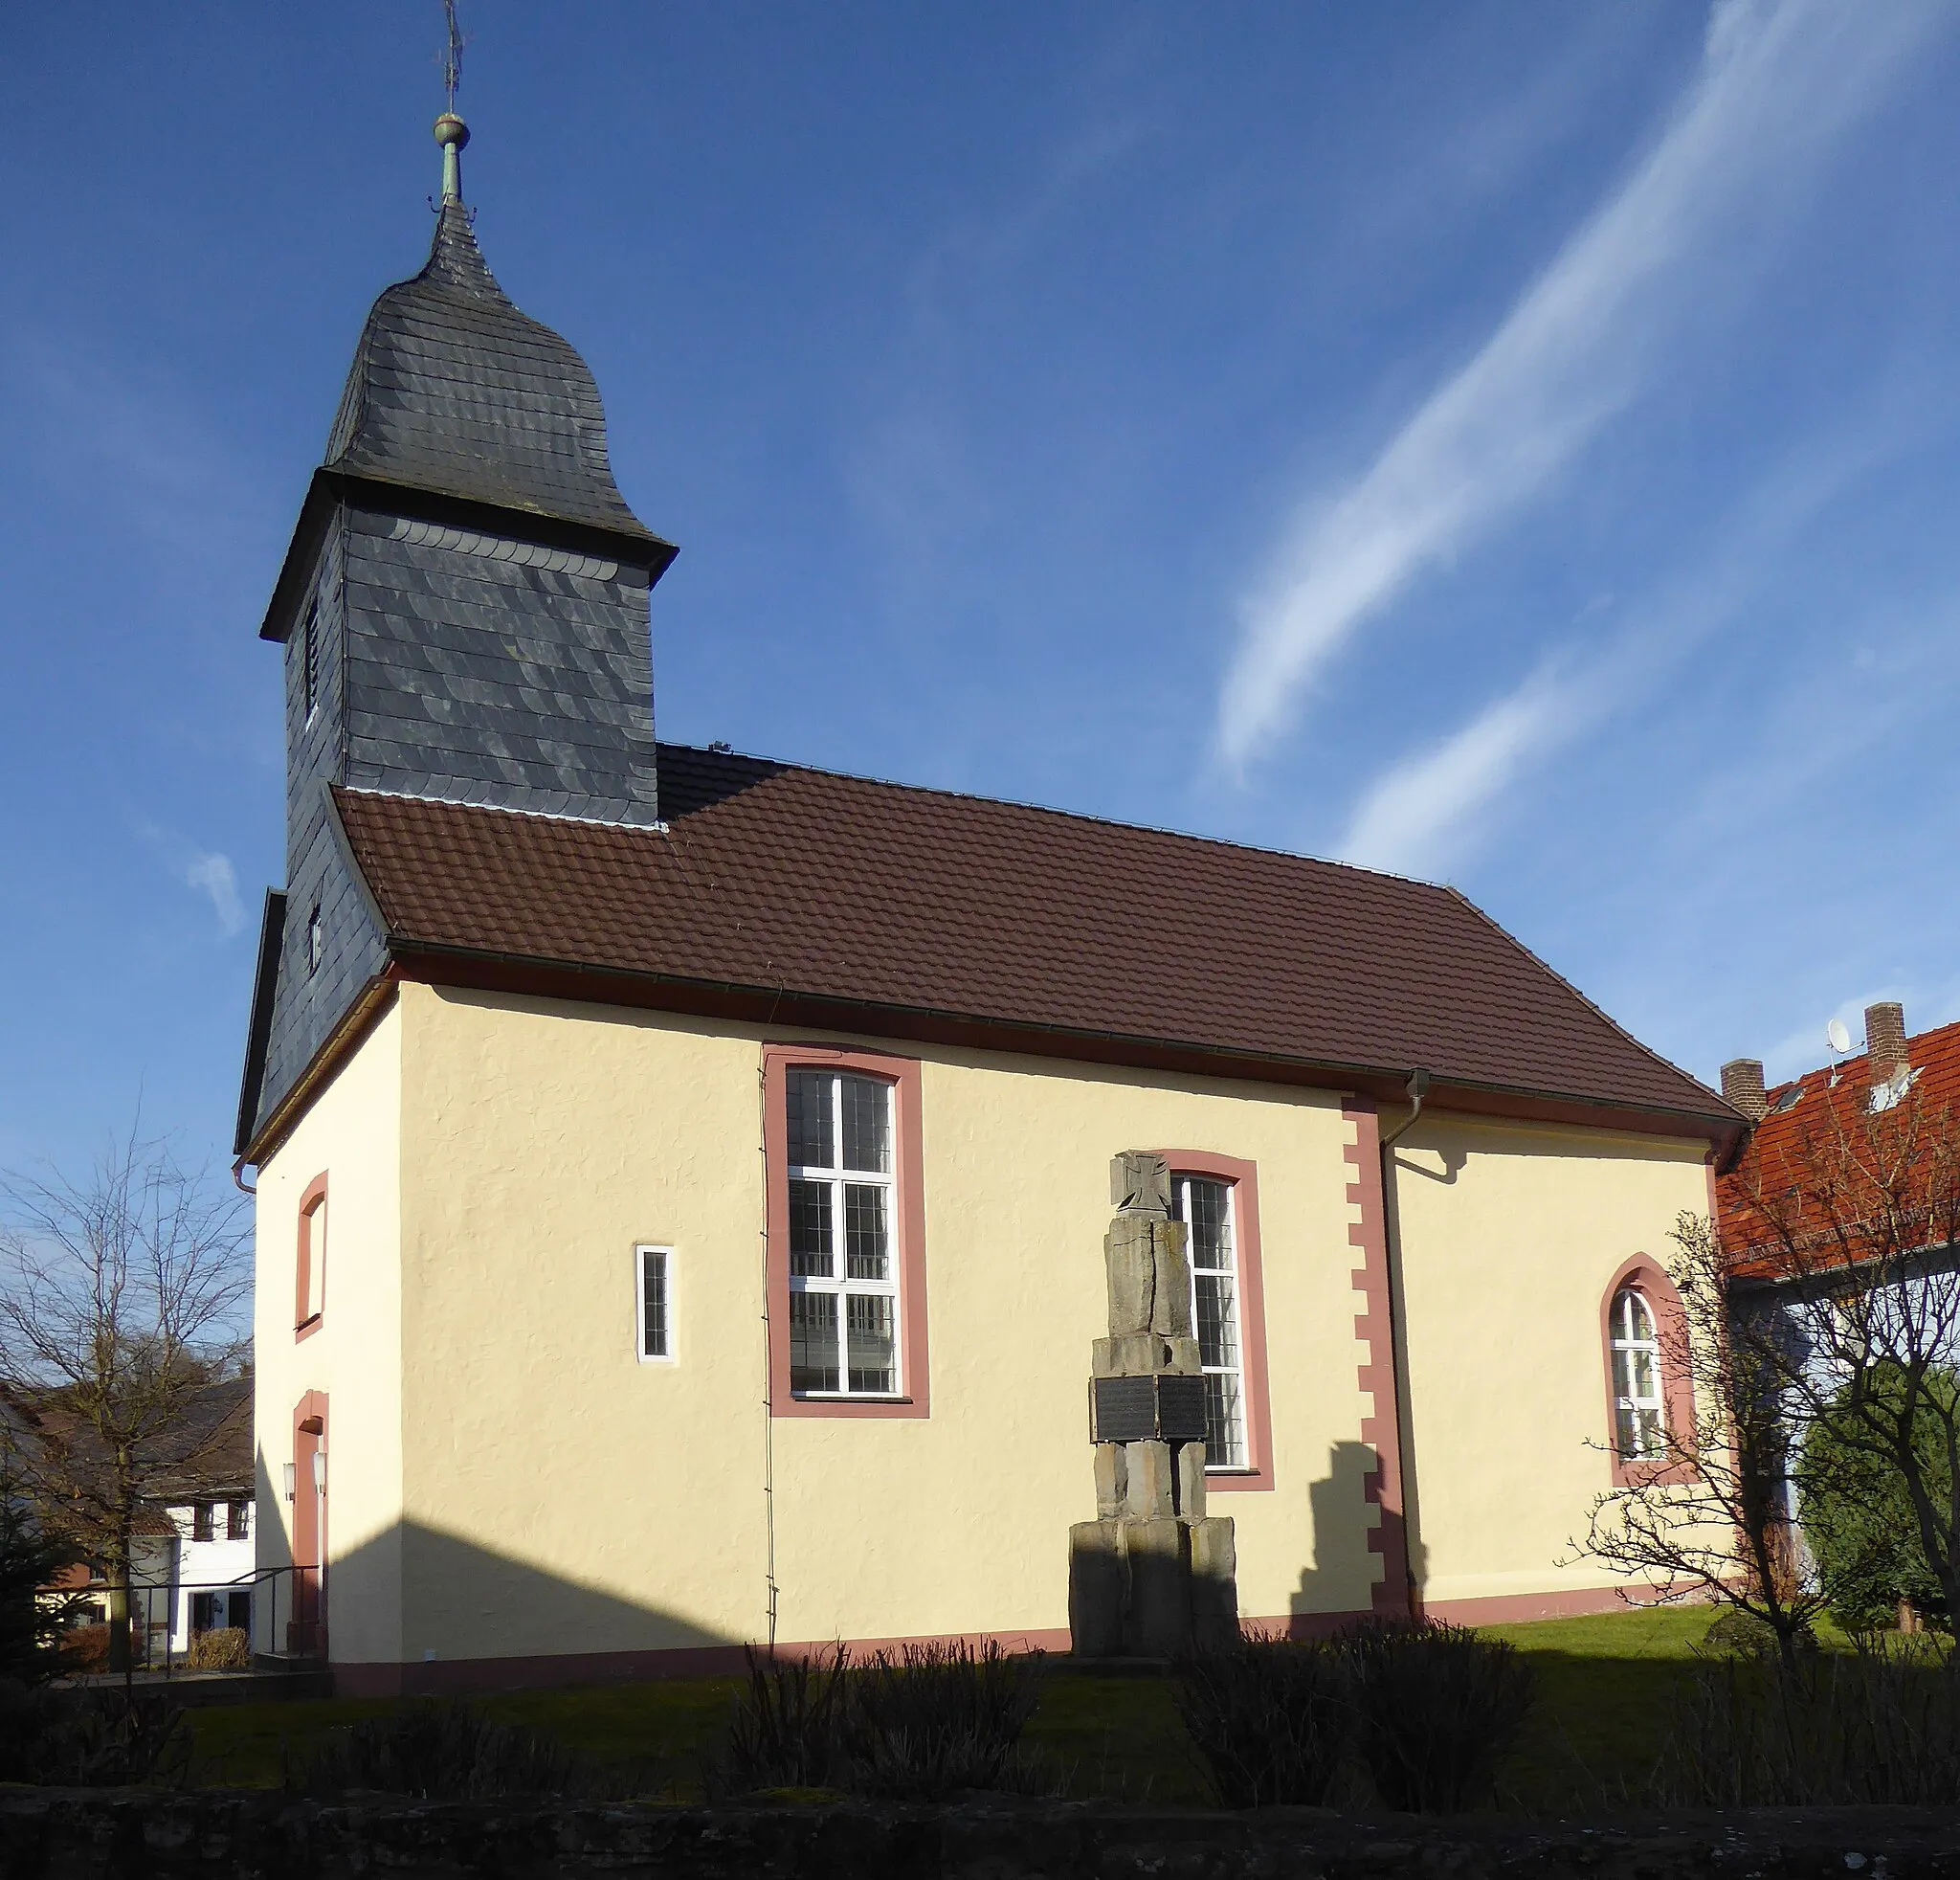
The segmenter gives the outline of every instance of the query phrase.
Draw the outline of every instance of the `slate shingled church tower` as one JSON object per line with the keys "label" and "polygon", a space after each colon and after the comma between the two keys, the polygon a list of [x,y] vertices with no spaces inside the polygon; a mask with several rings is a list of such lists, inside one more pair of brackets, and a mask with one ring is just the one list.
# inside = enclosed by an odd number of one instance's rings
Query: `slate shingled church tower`
{"label": "slate shingled church tower", "polygon": [[[487,267],[457,188],[446,188],[427,265],[379,296],[368,317],[260,633],[283,645],[287,778],[286,891],[268,895],[261,941],[248,1076],[237,1124],[240,1153],[386,959],[383,936],[338,839],[328,806],[329,784],[620,824],[657,823],[648,594],[678,551],[646,528],[621,497],[611,470],[602,403],[591,372],[570,344],[511,303]],[[459,120],[444,115],[437,140],[459,147],[468,138]]]}

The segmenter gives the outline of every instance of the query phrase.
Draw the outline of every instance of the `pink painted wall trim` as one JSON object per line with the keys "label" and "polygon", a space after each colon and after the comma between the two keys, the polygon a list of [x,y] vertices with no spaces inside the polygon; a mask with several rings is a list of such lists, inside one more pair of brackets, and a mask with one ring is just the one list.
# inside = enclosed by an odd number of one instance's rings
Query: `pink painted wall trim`
{"label": "pink painted wall trim", "polygon": [[1243,1470],[1206,1472],[1206,1493],[1271,1490],[1275,1488],[1257,1163],[1202,1150],[1162,1149],[1172,1173],[1209,1176],[1234,1185],[1241,1337],[1249,1467]]}
{"label": "pink painted wall trim", "polygon": [[312,1287],[311,1284],[314,1257],[313,1225],[317,1211],[327,1196],[327,1173],[323,1171],[313,1178],[301,1197],[298,1211],[295,1321],[296,1342],[305,1339],[318,1330],[323,1317],[325,1247],[321,1248],[321,1310],[309,1314]]}
{"label": "pink painted wall trim", "polygon": [[[767,1297],[771,1417],[923,1419],[930,1415],[920,1063],[917,1060],[841,1047],[797,1044],[765,1044],[762,1051],[766,1197]],[[877,1077],[893,1085],[895,1213],[898,1242],[902,1398],[854,1401],[796,1397],[791,1390],[789,1322],[789,1191],[787,1124],[787,1074],[791,1067],[827,1068]]]}
{"label": "pink painted wall trim", "polygon": [[1608,1451],[1615,1484],[1621,1487],[1651,1483],[1667,1484],[1688,1480],[1694,1471],[1688,1462],[1637,1461],[1622,1457],[1617,1446],[1617,1393],[1613,1361],[1612,1308],[1618,1291],[1630,1286],[1643,1294],[1653,1312],[1660,1351],[1664,1413],[1669,1430],[1681,1434],[1694,1430],[1695,1411],[1687,1320],[1678,1291],[1661,1264],[1642,1253],[1624,1262],[1606,1288],[1599,1308],[1606,1397]]}
{"label": "pink painted wall trim", "polygon": [[[1659,1598],[1645,1600],[1630,1597],[1619,1588],[1610,1586],[1424,1602],[1425,1616],[1471,1627],[1588,1616],[1663,1603]],[[1281,1618],[1246,1618],[1241,1622],[1246,1628],[1301,1639],[1322,1638],[1365,1619],[1383,1616],[1378,1612],[1336,1611],[1289,1614]]]}
{"label": "pink painted wall trim", "polygon": [[1373,1450],[1375,1465],[1364,1477],[1363,1497],[1381,1511],[1369,1539],[1369,1549],[1383,1557],[1383,1576],[1372,1591],[1372,1611],[1382,1615],[1408,1616],[1412,1604],[1406,1518],[1400,1462],[1399,1411],[1392,1335],[1385,1204],[1382,1187],[1377,1108],[1370,1100],[1352,1096],[1344,1103],[1343,1118],[1353,1127],[1355,1139],[1343,1153],[1350,1170],[1346,1198],[1362,1216],[1349,1229],[1349,1243],[1362,1254],[1362,1263],[1351,1274],[1351,1286],[1366,1307],[1355,1318],[1355,1333],[1368,1353],[1357,1368],[1357,1387],[1372,1396],[1373,1411],[1360,1421],[1360,1441]]}

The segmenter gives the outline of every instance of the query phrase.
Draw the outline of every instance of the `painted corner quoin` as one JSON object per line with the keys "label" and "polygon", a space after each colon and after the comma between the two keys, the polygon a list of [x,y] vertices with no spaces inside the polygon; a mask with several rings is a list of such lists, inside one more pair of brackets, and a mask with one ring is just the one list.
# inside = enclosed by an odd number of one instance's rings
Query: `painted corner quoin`
{"label": "painted corner quoin", "polygon": [[1349,1244],[1361,1254],[1361,1265],[1352,1270],[1351,1284],[1365,1305],[1355,1320],[1355,1333],[1365,1352],[1357,1370],[1357,1387],[1372,1399],[1372,1410],[1360,1421],[1360,1440],[1373,1452],[1373,1466],[1364,1475],[1363,1497],[1379,1511],[1367,1546],[1382,1559],[1383,1571],[1371,1593],[1371,1610],[1379,1615],[1407,1616],[1412,1607],[1407,1524],[1400,1459],[1399,1414],[1395,1376],[1390,1275],[1377,1108],[1370,1100],[1352,1096],[1344,1102],[1343,1116],[1353,1134],[1343,1154],[1350,1170],[1346,1199],[1357,1216],[1348,1226]]}

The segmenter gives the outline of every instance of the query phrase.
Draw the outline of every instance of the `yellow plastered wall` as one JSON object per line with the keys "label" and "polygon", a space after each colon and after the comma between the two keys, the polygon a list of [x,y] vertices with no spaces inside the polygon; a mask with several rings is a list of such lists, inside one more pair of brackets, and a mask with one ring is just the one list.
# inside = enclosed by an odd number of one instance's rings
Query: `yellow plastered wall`
{"label": "yellow plastered wall", "polygon": [[[1236,1525],[1241,1612],[1252,1619],[1367,1610],[1381,1563],[1369,1549],[1356,1312],[1348,1124],[1336,1094],[920,1046],[931,1411],[924,1421],[766,1416],[761,1047],[794,1033],[411,984],[260,1176],[259,1442],[276,1491],[301,1392],[329,1392],[333,1656],[343,1662],[490,1659],[718,1645],[767,1635],[772,1548],[779,1640],[1058,1631],[1066,1625],[1067,1529],[1095,1512],[1085,1407],[1090,1341],[1106,1328],[1102,1261],[1109,1157],[1124,1148],[1211,1150],[1258,1164],[1275,1489],[1213,1496]],[[1609,1584],[1597,1569],[1555,1565],[1607,1472],[1598,1320],[1601,1289],[1629,1254],[1661,1254],[1676,1212],[1705,1205],[1702,1145],[1428,1118],[1395,1151],[1421,1570],[1433,1602]],[[299,1194],[322,1168],[329,1171],[332,1245],[325,1329],[294,1346],[291,1255]],[[640,1363],[635,1346],[635,1248],[672,1247],[674,1361]]]}
{"label": "yellow plastered wall", "polygon": [[1665,1265],[1672,1249],[1667,1234],[1681,1211],[1706,1212],[1705,1145],[1551,1128],[1428,1118],[1393,1147],[1394,1207],[1399,1222],[1419,1574],[1432,1604],[1621,1584],[1592,1561],[1562,1561],[1585,1532],[1587,1509],[1611,1484],[1606,1375],[1599,1325],[1603,1295],[1622,1263],[1641,1253]]}
{"label": "yellow plastered wall", "polygon": [[[1236,1519],[1243,1607],[1264,1615],[1366,1606],[1378,1563],[1366,1545],[1347,1176],[1339,1097],[947,1051],[924,1053],[922,1087],[931,1398],[926,1421],[775,1419],[764,1415],[761,1033],[670,1017],[405,987],[403,1276],[409,1659],[671,1647],[762,1637],[768,1624],[768,1471],[772,1471],[778,1638],[795,1641],[1065,1627],[1068,1525],[1095,1514],[1085,1401],[1090,1341],[1107,1329],[1102,1250],[1110,1156],[1130,1146],[1225,1152],[1258,1163],[1278,1492],[1217,1495],[1213,1510]],[[674,1364],[635,1361],[632,1247],[642,1241],[674,1247]]]}
{"label": "yellow plastered wall", "polygon": [[[260,1566],[291,1562],[292,1508],[284,1496],[284,1466],[293,1460],[294,1409],[309,1390],[327,1394],[329,1636],[334,1657],[366,1661],[398,1659],[401,1649],[398,1548],[402,1480],[402,1378],[400,1216],[402,1016],[390,1009],[258,1172],[256,1210],[255,1402],[258,1455],[257,1554]],[[328,1175],[323,1310],[319,1328],[303,1341],[294,1335],[299,1202],[314,1177]],[[260,1645],[284,1647],[265,1630],[285,1623],[290,1590],[267,1583],[259,1594]]]}

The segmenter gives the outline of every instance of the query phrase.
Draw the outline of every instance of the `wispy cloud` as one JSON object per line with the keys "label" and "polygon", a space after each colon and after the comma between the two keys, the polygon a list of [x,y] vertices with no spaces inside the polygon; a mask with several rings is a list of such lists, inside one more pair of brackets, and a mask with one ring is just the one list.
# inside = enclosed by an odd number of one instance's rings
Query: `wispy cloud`
{"label": "wispy cloud", "polygon": [[244,925],[244,910],[238,891],[235,869],[231,859],[225,853],[204,850],[154,822],[139,819],[135,826],[137,835],[159,858],[174,879],[185,887],[208,897],[222,935],[228,939],[236,934]]}
{"label": "wispy cloud", "polygon": [[1243,635],[1218,700],[1217,747],[1228,763],[1240,767],[1286,725],[1315,674],[1356,630],[1429,566],[1470,546],[1543,488],[1645,384],[1659,337],[1695,300],[1693,261],[1724,236],[1797,198],[1812,165],[1847,127],[1875,104],[1945,15],[1927,0],[1872,9],[1846,9],[1833,0],[1727,0],[1713,12],[1701,62],[1669,123],[1637,167],[1573,236],[1473,359],[1428,399],[1352,487],[1302,512],[1244,613]]}
{"label": "wispy cloud", "polygon": [[217,918],[221,932],[228,937],[236,933],[243,925],[243,911],[238,892],[234,865],[228,856],[215,852],[203,852],[193,856],[184,867],[183,876],[186,885],[208,894]]}
{"label": "wispy cloud", "polygon": [[1473,819],[1482,815],[1521,770],[1576,732],[1592,711],[1590,688],[1542,671],[1431,749],[1390,770],[1365,795],[1339,850],[1342,860],[1414,875],[1438,871]]}
{"label": "wispy cloud", "polygon": [[[1780,567],[1791,544],[1849,487],[1925,436],[1926,412],[1897,395],[1885,395],[1849,423],[1793,450],[1718,520],[1711,551],[1620,608],[1602,597],[1570,625],[1592,639],[1584,651],[1570,643],[1507,694],[1482,706],[1471,720],[1392,765],[1366,789],[1337,851],[1344,860],[1413,874],[1437,874],[1483,835],[1504,792],[1575,738],[1645,703],[1690,654],[1726,628],[1759,593],[1767,570]],[[1798,747],[1818,762],[1816,740],[1799,739]]]}

